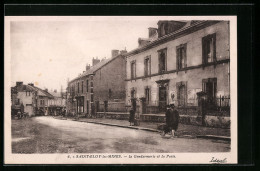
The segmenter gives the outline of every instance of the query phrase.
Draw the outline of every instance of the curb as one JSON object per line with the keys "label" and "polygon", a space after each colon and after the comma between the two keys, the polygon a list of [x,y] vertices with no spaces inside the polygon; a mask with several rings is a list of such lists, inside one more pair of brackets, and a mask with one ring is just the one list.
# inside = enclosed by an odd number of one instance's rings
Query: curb
{"label": "curb", "polygon": [[211,139],[218,140],[231,141],[231,138],[226,136],[222,136],[208,135],[198,135],[197,138]]}
{"label": "curb", "polygon": [[79,122],[83,122],[97,124],[110,126],[114,126],[124,128],[128,128],[132,129],[141,130],[153,132],[160,132],[157,130],[148,128],[140,127],[128,126],[113,124],[101,122],[87,121],[80,121],[79,119]]}

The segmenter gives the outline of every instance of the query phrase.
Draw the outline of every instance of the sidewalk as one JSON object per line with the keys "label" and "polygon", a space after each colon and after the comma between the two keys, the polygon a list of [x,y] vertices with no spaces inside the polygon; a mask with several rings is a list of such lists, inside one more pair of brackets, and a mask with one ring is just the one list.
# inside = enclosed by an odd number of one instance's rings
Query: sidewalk
{"label": "sidewalk", "polygon": [[[230,129],[216,128],[206,127],[193,125],[189,125],[179,124],[178,129],[176,133],[178,137],[187,137],[196,138],[194,137],[201,138],[217,139],[226,140],[230,140]],[[129,126],[129,122],[126,120],[109,119],[101,118],[78,118],[80,119],[76,121],[85,122],[98,124],[107,125],[121,127],[135,129],[149,131],[156,132],[160,132],[157,128],[158,124],[159,125],[163,123],[144,122],[140,122],[140,126]],[[59,119],[67,119],[60,116],[57,116],[54,118]],[[66,118],[69,120],[76,120],[73,118]]]}

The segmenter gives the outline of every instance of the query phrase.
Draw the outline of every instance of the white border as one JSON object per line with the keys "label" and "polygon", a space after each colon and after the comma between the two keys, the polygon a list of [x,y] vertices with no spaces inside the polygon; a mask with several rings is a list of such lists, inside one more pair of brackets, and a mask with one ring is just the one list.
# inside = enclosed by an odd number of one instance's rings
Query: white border
{"label": "white border", "polygon": [[[95,16],[89,17],[81,17],[65,16],[67,17],[45,16],[38,17],[32,16],[29,17],[17,16],[8,17],[5,17],[4,38],[4,69],[5,73],[4,80],[4,122],[4,163],[7,164],[215,164],[209,162],[213,157],[222,159],[226,158],[227,163],[223,164],[237,164],[237,89],[237,16],[176,16],[175,20],[184,20],[188,18],[190,20],[230,20],[230,84],[231,106],[231,151],[223,153],[166,153],[177,156],[173,159],[168,158],[142,159],[130,158],[124,159],[106,159],[102,158],[86,159],[67,159],[68,154],[11,154],[11,114],[10,116],[11,109],[11,97],[10,93],[11,81],[11,61],[10,38],[10,22],[13,21],[65,21],[75,21],[92,20],[94,21],[107,19],[114,20],[124,20],[125,17],[99,17]],[[134,17],[130,16],[126,19],[137,20],[143,20],[149,17],[157,18],[162,20],[166,19],[170,16],[150,16]],[[138,153],[136,154],[149,155],[163,155],[163,153]],[[93,154],[90,155],[103,155],[99,153]],[[128,153],[119,153],[124,155],[129,155]],[[137,153],[130,153],[133,156]],[[118,152],[114,155],[118,155]],[[84,155],[83,153],[78,155]]]}

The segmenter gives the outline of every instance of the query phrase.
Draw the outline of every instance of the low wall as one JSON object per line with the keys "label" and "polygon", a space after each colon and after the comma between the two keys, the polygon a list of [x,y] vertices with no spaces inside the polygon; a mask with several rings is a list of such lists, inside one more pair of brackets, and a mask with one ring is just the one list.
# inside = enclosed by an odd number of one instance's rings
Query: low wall
{"label": "low wall", "polygon": [[[207,127],[230,128],[230,117],[220,116],[206,116],[205,118],[205,122]],[[105,112],[97,112],[97,117],[100,118],[104,117],[105,118],[123,120],[128,120],[129,118],[129,113],[109,112],[103,113]],[[180,123],[188,125],[202,125],[202,119],[200,116],[180,115]],[[144,122],[148,122],[165,123],[165,115],[145,114],[141,114],[140,116],[140,120]]]}

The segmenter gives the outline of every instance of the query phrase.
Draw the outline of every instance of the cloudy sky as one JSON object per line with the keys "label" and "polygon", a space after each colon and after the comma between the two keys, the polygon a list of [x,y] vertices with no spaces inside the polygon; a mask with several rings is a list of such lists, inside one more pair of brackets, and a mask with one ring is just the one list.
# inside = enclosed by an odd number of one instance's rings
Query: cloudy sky
{"label": "cloudy sky", "polygon": [[60,90],[62,85],[65,90],[67,83],[67,79],[74,79],[78,74],[83,72],[87,63],[91,63],[92,57],[105,58],[110,58],[112,49],[126,50],[130,51],[134,49],[138,46],[138,38],[141,37],[145,38],[148,37],[148,27],[157,27],[158,20],[166,18],[160,17],[23,17],[25,18],[14,17],[10,23],[11,78],[11,85],[14,86],[16,81],[22,81],[26,84],[32,82],[41,88],[56,89]]}

